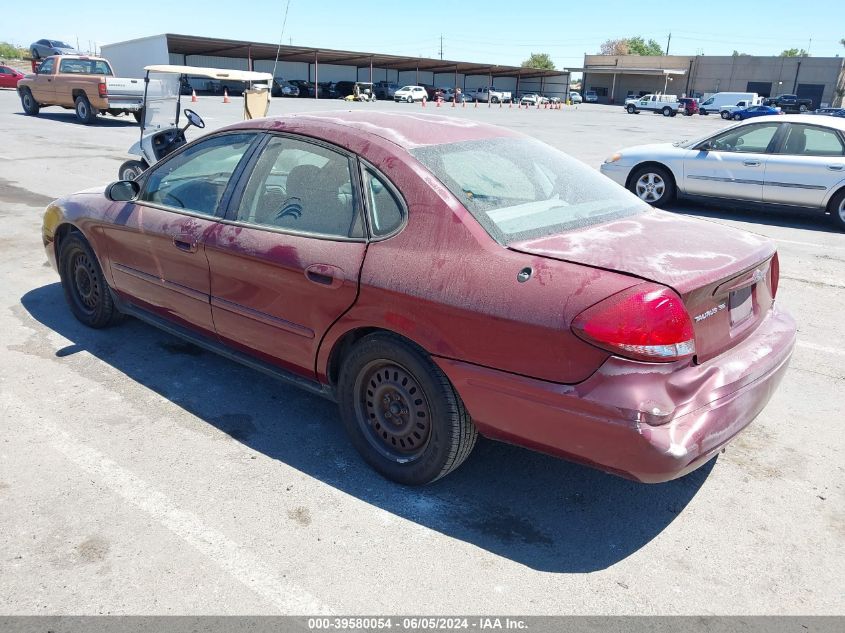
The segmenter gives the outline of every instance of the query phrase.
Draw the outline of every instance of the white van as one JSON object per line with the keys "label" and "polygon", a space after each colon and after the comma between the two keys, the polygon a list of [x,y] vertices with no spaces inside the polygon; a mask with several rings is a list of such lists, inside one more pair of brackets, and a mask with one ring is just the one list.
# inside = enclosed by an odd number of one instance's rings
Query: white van
{"label": "white van", "polygon": [[720,92],[714,94],[705,100],[699,103],[699,114],[704,115],[711,113],[720,113],[725,106],[735,106],[739,101],[756,102],[759,98],[757,93],[741,92]]}

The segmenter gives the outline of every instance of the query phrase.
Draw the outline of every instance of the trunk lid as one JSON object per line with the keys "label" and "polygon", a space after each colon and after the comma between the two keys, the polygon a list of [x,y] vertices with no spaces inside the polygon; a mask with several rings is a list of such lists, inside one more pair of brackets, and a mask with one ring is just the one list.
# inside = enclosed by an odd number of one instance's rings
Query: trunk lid
{"label": "trunk lid", "polygon": [[534,239],[509,243],[509,248],[517,251],[624,273],[668,286],[681,296],[694,324],[697,362],[703,362],[734,346],[749,335],[763,319],[771,307],[777,279],[777,266],[774,243],[765,238],[715,223],[658,211],[649,211],[638,215],[581,229]]}

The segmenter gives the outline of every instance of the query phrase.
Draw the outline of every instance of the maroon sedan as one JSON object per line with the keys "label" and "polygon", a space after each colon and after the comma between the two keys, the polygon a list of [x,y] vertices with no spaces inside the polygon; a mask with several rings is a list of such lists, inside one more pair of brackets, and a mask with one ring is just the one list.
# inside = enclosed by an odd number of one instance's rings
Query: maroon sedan
{"label": "maroon sedan", "polygon": [[16,69],[5,65],[0,65],[0,88],[10,88],[14,89],[17,88],[18,83],[25,75]]}
{"label": "maroon sedan", "polygon": [[466,460],[479,434],[572,459],[648,483],[676,478],[708,461],[764,408],[787,368],[797,331],[791,318],[777,309],[778,259],[771,241],[717,224],[657,211],[595,171],[540,142],[502,128],[437,116],[345,112],[292,116],[244,122],[207,135],[176,151],[137,178],[57,200],[46,212],[42,238],[49,257],[58,269],[72,313],[90,327],[105,327],[130,314],[195,343],[337,401],[352,442],[366,460],[385,477],[408,484],[431,483]]}

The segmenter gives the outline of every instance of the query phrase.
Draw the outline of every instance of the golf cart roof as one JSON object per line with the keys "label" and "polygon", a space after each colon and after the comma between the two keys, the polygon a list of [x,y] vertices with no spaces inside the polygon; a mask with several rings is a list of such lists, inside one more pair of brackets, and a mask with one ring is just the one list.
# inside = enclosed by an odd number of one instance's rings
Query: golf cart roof
{"label": "golf cart roof", "polygon": [[250,82],[261,81],[270,81],[274,78],[271,73],[226,69],[173,65],[152,65],[144,67],[146,71],[159,73],[182,74],[192,76],[206,77],[215,79]]}

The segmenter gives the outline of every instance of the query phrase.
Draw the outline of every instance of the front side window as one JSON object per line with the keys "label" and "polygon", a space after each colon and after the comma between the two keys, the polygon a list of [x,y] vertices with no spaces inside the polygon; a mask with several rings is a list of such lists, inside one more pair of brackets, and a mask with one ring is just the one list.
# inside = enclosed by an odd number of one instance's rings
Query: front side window
{"label": "front side window", "polygon": [[215,214],[231,177],[255,137],[251,134],[230,134],[214,137],[197,143],[152,170],[146,181],[139,199],[145,201],[207,215]]}
{"label": "front side window", "polygon": [[268,142],[257,161],[243,194],[235,219],[242,222],[269,227],[342,238],[362,238],[364,231],[352,182],[349,160],[346,155],[320,145],[287,137],[274,137]]}
{"label": "front side window", "polygon": [[744,153],[766,153],[767,150],[781,123],[768,123],[755,125],[737,127],[713,137],[710,141],[710,148],[715,151],[720,151]]}
{"label": "front side window", "polygon": [[785,140],[778,153],[792,155],[817,156],[845,156],[845,149],[842,142],[835,131],[801,124],[791,124]]}
{"label": "front side window", "polygon": [[489,139],[423,147],[412,150],[412,154],[439,179],[497,241],[504,244],[523,239],[532,239],[574,228],[587,226],[639,213],[649,208],[640,199],[582,163],[541,142],[526,138],[494,138]]}

